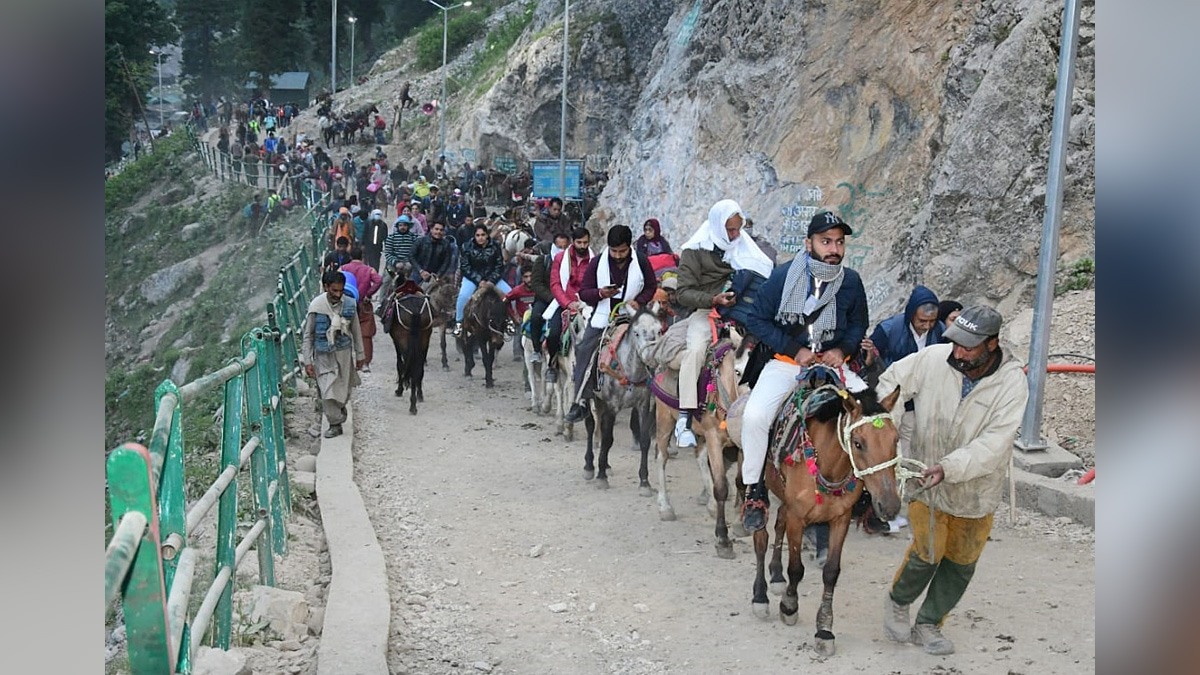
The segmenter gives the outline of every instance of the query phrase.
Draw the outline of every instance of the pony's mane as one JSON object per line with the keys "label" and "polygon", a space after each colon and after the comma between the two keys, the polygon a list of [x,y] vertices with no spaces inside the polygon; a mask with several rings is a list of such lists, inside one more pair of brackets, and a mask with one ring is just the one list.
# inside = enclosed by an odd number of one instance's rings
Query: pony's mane
{"label": "pony's mane", "polygon": [[[815,394],[821,398],[812,403],[813,407],[808,412],[809,416],[821,422],[829,422],[834,420],[843,409],[841,397],[828,390]],[[868,389],[852,394],[860,407],[864,416],[886,413],[887,411],[879,401],[876,392],[872,389]]]}

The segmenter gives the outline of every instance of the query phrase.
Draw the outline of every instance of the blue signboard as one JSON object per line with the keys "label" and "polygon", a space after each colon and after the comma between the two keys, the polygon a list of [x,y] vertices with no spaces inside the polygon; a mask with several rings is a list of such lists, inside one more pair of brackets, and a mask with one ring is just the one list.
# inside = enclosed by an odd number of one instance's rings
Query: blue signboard
{"label": "blue signboard", "polygon": [[[533,177],[532,193],[534,197],[554,197],[562,195],[559,184],[560,170],[560,164],[558,160],[534,160],[532,163]],[[565,165],[566,199],[573,200],[581,200],[583,184],[583,168],[584,162],[580,160],[566,160]]]}

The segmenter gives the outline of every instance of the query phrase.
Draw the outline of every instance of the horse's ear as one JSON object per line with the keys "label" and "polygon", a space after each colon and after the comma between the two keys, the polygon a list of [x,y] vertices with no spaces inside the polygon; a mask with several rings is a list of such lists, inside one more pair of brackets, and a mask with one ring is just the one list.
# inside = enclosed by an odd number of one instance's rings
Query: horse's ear
{"label": "horse's ear", "polygon": [[894,390],[880,401],[881,406],[886,410],[890,412],[894,407],[899,397],[900,390],[897,386]]}
{"label": "horse's ear", "polygon": [[838,389],[837,394],[842,398],[844,410],[848,413],[854,413],[860,410],[861,407],[855,396],[845,389]]}

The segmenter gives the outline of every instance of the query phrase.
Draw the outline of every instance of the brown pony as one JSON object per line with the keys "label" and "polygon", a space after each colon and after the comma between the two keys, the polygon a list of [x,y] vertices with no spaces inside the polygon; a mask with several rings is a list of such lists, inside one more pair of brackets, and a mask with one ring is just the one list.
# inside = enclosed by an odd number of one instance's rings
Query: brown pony
{"label": "brown pony", "polygon": [[[748,354],[737,348],[742,338],[735,333],[729,338],[723,338],[710,348],[709,359],[720,355],[714,385],[715,409],[699,417],[693,417],[692,428],[700,441],[694,451],[705,488],[705,502],[716,519],[715,531],[717,555],[722,558],[734,558],[734,553],[726,520],[726,505],[729,495],[728,469],[734,461],[740,467],[736,444],[730,439],[726,426],[726,411],[740,394],[738,383],[740,375],[738,364],[740,358],[743,364]],[[656,407],[656,443],[659,468],[659,518],[665,521],[675,520],[675,514],[667,493],[666,465],[669,459],[668,445],[680,411],[659,398]],[[727,449],[731,451],[731,462],[726,459]]]}
{"label": "brown pony", "polygon": [[[797,585],[805,575],[800,548],[806,525],[826,522],[830,524],[829,552],[822,574],[824,590],[816,618],[815,649],[827,657],[836,651],[833,624],[833,594],[840,572],[841,554],[851,520],[851,510],[866,486],[872,496],[874,508],[881,518],[891,520],[899,511],[901,502],[896,475],[898,432],[888,411],[894,406],[898,390],[880,402],[872,389],[855,394],[847,393],[835,370],[818,364],[801,372],[801,386],[807,394],[796,413],[784,422],[790,425],[802,424],[813,447],[818,476],[812,475],[799,449],[792,464],[771,460],[781,449],[774,446],[780,420],[772,428],[772,442],[764,473],[768,488],[781,502],[776,515],[774,548],[770,566],[772,591],[778,591],[784,584],[781,559],[784,536],[789,545],[788,578],[779,607],[781,620],[788,625],[796,624],[798,608]],[[753,534],[757,562],[751,607],[758,618],[768,617],[767,583],[764,578],[764,558],[770,536],[765,528]],[[730,409],[727,424],[730,436],[740,443],[742,414],[747,397],[741,397]]]}
{"label": "brown pony", "polygon": [[429,297],[423,294],[414,294],[391,300],[395,305],[389,333],[392,338],[396,352],[398,384],[395,395],[402,397],[406,383],[410,391],[410,414],[417,414],[417,401],[423,401],[423,384],[424,368],[434,319]]}

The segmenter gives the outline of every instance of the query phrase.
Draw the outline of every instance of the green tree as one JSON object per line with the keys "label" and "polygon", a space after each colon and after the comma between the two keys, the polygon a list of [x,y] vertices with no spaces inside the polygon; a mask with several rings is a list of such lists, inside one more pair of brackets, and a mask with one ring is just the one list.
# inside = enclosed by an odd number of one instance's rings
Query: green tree
{"label": "green tree", "polygon": [[178,32],[170,20],[167,11],[155,0],[105,0],[105,160],[120,158],[121,144],[127,140],[136,117],[140,117],[139,98],[144,103],[156,62],[149,52],[151,47],[172,44],[178,36]]}
{"label": "green tree", "polygon": [[238,5],[232,0],[178,0],[174,16],[181,32],[182,70],[185,80],[185,90],[208,105],[220,96],[231,94],[244,84],[245,69],[238,66],[235,42],[239,16]]}
{"label": "green tree", "polygon": [[290,0],[256,0],[243,5],[239,35],[241,64],[247,70],[257,73],[259,88],[269,88],[270,76],[291,70],[301,66],[304,51],[303,36],[295,29],[300,15],[300,5]]}

